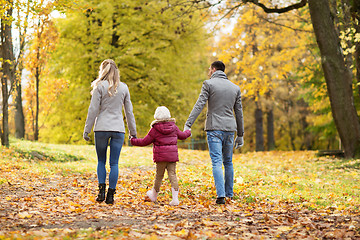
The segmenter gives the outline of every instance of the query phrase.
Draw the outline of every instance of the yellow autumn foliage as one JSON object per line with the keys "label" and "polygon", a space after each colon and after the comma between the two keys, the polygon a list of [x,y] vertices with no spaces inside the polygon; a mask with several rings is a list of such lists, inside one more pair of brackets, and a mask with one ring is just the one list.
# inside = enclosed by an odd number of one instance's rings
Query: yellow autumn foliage
{"label": "yellow autumn foliage", "polygon": [[[308,18],[299,22],[300,13],[295,11],[284,14],[265,14],[262,9],[252,5],[246,5],[239,10],[237,20],[233,27],[231,34],[223,35],[221,39],[214,49],[217,53],[217,57],[229,65],[234,64],[235,68],[232,80],[238,83],[244,93],[244,96],[257,99],[278,86],[278,81],[284,81],[293,76],[297,69],[301,66],[313,61],[313,55],[311,55],[306,44],[306,40],[312,33],[312,27]],[[301,16],[304,18],[309,15],[303,14]]]}

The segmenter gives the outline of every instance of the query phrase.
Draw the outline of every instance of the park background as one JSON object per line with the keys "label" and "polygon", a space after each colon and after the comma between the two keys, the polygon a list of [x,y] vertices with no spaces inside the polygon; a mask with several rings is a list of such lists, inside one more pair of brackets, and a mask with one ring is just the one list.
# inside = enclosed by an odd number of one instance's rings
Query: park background
{"label": "park background", "polygon": [[[3,86],[8,85],[3,95],[10,100],[2,104],[2,119],[3,145],[8,145],[8,135],[41,142],[74,144],[83,144],[82,134],[90,99],[91,83],[97,76],[100,63],[107,58],[114,59],[120,68],[121,79],[130,89],[139,138],[147,133],[156,107],[163,105],[169,108],[178,125],[182,128],[199,94],[203,81],[207,79],[207,69],[213,60],[225,61],[228,78],[241,87],[245,127],[245,144],[241,151],[341,149],[341,142],[332,113],[327,86],[321,64],[321,55],[314,33],[308,6],[283,13],[266,13],[259,5],[236,2],[187,1],[183,2],[155,1],[3,1],[2,19],[3,29]],[[334,30],[337,34],[339,47],[346,62],[345,69],[352,74],[353,105],[359,110],[358,61],[359,43],[358,22],[349,3],[331,1],[330,8],[334,18]],[[193,148],[206,148],[204,128],[205,109],[194,125],[192,131],[193,140],[202,142]],[[292,1],[268,1],[268,7],[279,8],[291,5]],[[338,122],[341,126],[347,122]]]}
{"label": "park background", "polygon": [[[357,239],[360,233],[359,210],[360,123],[358,116],[360,108],[360,2],[355,0],[242,0],[234,1],[178,0],[156,1],[151,0],[115,1],[105,0],[77,1],[55,0],[0,0],[1,30],[1,119],[0,194],[0,238],[26,238],[30,239],[109,238],[189,239],[238,238],[340,238]],[[208,66],[215,60],[223,60],[229,79],[241,87],[245,126],[244,147],[235,151],[234,162],[236,176],[234,201],[223,206],[214,206],[215,191],[212,180],[210,163],[203,129],[206,116],[205,108],[192,127],[192,138],[178,144],[181,148],[178,169],[180,184],[180,208],[172,208],[167,205],[169,197],[169,183],[164,181],[159,199],[160,205],[144,201],[144,194],[153,181],[154,167],[151,161],[151,148],[124,147],[120,159],[120,178],[115,203],[112,207],[96,204],[96,157],[92,134],[90,143],[81,138],[91,97],[91,82],[96,79],[101,61],[112,58],[119,67],[121,80],[129,86],[139,138],[145,136],[149,129],[155,109],[162,105],[167,106],[181,130],[198,97],[203,81],[207,79]],[[317,150],[341,150],[326,156],[317,156]],[[332,154],[338,154],[347,158],[337,158]]]}

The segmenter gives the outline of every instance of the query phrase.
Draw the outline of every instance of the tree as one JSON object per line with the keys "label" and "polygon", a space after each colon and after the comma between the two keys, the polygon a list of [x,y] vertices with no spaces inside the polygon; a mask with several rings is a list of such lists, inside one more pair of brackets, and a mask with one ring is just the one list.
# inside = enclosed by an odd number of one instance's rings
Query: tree
{"label": "tree", "polygon": [[[60,30],[60,38],[56,51],[52,54],[48,67],[55,81],[60,78],[67,80],[68,85],[56,101],[46,122],[46,128],[42,129],[41,140],[56,142],[78,142],[82,140],[82,133],[90,98],[90,84],[96,78],[100,63],[105,59],[110,58],[114,59],[118,65],[120,70],[121,80],[129,86],[139,134],[145,134],[148,130],[156,107],[160,105],[166,105],[177,119],[177,123],[185,122],[185,117],[189,114],[182,106],[191,106],[196,99],[198,92],[191,89],[199,90],[205,74],[202,58],[203,44],[205,35],[202,29],[203,24],[196,15],[182,17],[179,9],[172,11],[161,11],[168,3],[155,1],[101,1],[95,0],[90,2],[83,2],[86,8],[81,10],[69,10],[66,14],[66,18],[56,20],[56,24]],[[192,88],[195,84],[200,86]]]}
{"label": "tree", "polygon": [[258,107],[258,104],[256,104],[255,114],[255,118],[256,136],[256,151],[263,151],[265,150],[264,145],[263,128],[263,114],[262,110]]}
{"label": "tree", "polygon": [[2,101],[3,99],[2,108],[3,112],[1,142],[5,146],[9,146],[9,137],[8,114],[9,86],[9,84],[14,83],[15,60],[13,52],[12,27],[13,0],[2,1],[2,5],[3,13],[1,16],[1,41],[2,67],[1,83],[2,91]]}
{"label": "tree", "polygon": [[333,115],[335,123],[344,147],[346,157],[355,157],[360,155],[360,125],[358,116],[354,104],[352,85],[352,75],[346,67],[343,54],[340,50],[340,41],[331,17],[329,2],[325,0],[309,0],[309,7],[315,34],[318,43],[322,58],[322,64],[328,91]]}
{"label": "tree", "polygon": [[26,41],[28,29],[28,24],[29,18],[31,14],[31,5],[30,1],[23,2],[21,1],[16,1],[15,7],[17,15],[15,23],[16,28],[19,33],[19,40],[18,45],[19,51],[16,66],[17,66],[15,79],[14,86],[14,94],[13,92],[14,97],[15,113],[14,117],[15,125],[15,137],[20,139],[25,137],[25,122],[23,110],[22,97],[22,86],[21,82],[23,70],[24,69],[23,62],[23,53],[26,45]]}
{"label": "tree", "polygon": [[32,108],[31,115],[27,116],[32,120],[33,131],[34,135],[34,140],[37,141],[39,137],[39,133],[40,93],[40,80],[43,79],[45,65],[46,65],[47,58],[51,52],[55,47],[57,41],[58,35],[53,23],[50,19],[48,14],[45,14],[37,19],[38,24],[35,30],[34,35],[31,46],[28,53],[26,61],[27,67],[31,73],[31,78],[28,86],[34,90],[31,94],[27,94],[27,98],[30,100],[27,104]]}
{"label": "tree", "polygon": [[51,12],[56,8],[52,2],[44,3],[40,2],[39,4],[34,6],[35,11],[37,14],[34,18],[34,35],[32,39],[32,43],[28,53],[26,61],[27,67],[30,71],[32,76],[35,80],[35,85],[34,83],[35,91],[35,111],[32,111],[36,114],[33,118],[34,140],[37,141],[39,137],[39,91],[40,81],[48,57],[50,53],[55,47],[56,42],[57,38],[57,32],[50,17]]}
{"label": "tree", "polygon": [[[23,2],[21,1],[3,1],[1,4],[4,12],[1,16],[2,28],[2,47],[3,47],[2,51],[5,57],[5,62],[9,63],[9,65],[4,64],[3,73],[8,78],[7,80],[3,79],[2,89],[3,97],[3,121],[2,144],[8,146],[9,144],[8,139],[9,133],[8,120],[9,122],[8,107],[8,99],[13,93],[15,109],[15,136],[18,138],[23,138],[25,134],[25,127],[22,103],[22,99],[21,76],[23,68],[22,62],[23,52],[24,51],[28,26],[28,21],[31,10],[30,9],[30,1]],[[12,36],[12,30],[14,26],[19,33],[19,43]],[[16,46],[17,51],[17,55],[15,58],[15,50],[14,45]],[[12,16],[15,9],[16,17]]]}
{"label": "tree", "polygon": [[273,109],[269,109],[267,112],[267,147],[268,145],[267,149],[268,151],[275,150],[275,145],[274,128],[274,122]]}
{"label": "tree", "polygon": [[[308,146],[312,142],[311,149],[337,149],[339,146],[339,136],[332,116],[330,102],[321,64],[321,55],[316,43],[315,36],[308,39],[316,44],[310,44],[308,49],[314,57],[314,61],[309,62],[305,65],[299,68],[297,72],[297,77],[301,85],[302,93],[305,102],[300,104],[300,111],[305,113],[300,115],[302,116],[307,113],[306,124],[301,120],[303,126],[306,126],[303,138],[303,145]],[[303,104],[308,105],[308,107],[302,108]],[[304,148],[309,150],[309,147]],[[303,117],[299,118],[303,120]]]}

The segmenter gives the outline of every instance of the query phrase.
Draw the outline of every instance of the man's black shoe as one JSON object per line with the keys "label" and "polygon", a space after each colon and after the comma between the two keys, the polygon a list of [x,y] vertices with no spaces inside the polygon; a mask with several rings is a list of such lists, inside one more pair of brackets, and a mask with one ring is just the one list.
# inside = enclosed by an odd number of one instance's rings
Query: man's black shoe
{"label": "man's black shoe", "polygon": [[219,204],[225,204],[225,197],[220,197],[216,199],[216,203]]}

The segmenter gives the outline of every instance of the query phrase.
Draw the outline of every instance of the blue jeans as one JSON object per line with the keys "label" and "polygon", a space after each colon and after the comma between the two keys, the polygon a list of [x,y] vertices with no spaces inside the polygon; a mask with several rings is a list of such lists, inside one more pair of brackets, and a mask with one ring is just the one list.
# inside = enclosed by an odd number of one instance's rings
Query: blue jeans
{"label": "blue jeans", "polygon": [[[233,152],[234,136],[234,132],[218,131],[207,131],[207,138],[210,156],[212,161],[212,168],[214,180],[216,189],[217,197],[233,197],[233,184],[234,174],[232,158]],[[223,164],[225,171],[225,179],[224,177],[222,168]]]}
{"label": "blue jeans", "polygon": [[102,131],[95,131],[95,146],[98,159],[97,171],[98,181],[99,184],[105,184],[106,180],[106,169],[105,165],[106,165],[107,152],[108,144],[110,147],[110,165],[109,184],[109,188],[115,189],[117,184],[119,171],[118,168],[118,163],[121,150],[124,142],[125,134],[120,132]]}

